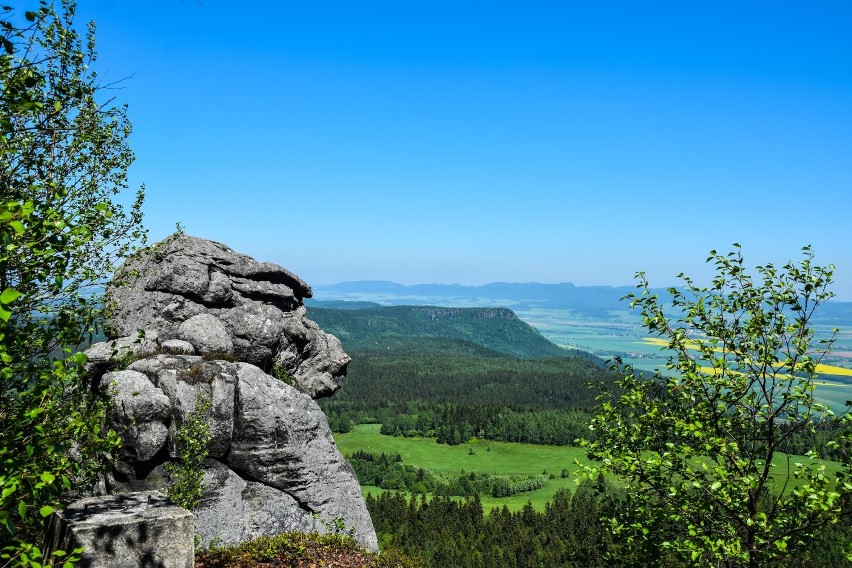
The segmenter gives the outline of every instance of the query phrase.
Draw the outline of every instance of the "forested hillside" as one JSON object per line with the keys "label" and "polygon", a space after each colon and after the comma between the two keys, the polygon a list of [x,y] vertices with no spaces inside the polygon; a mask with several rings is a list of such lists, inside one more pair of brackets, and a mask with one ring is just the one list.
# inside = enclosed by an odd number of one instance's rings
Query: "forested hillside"
{"label": "forested hillside", "polygon": [[401,341],[402,349],[397,350],[396,345],[369,351],[349,350],[352,359],[344,387],[333,397],[320,402],[333,430],[344,433],[357,423],[383,423],[382,433],[394,435],[436,436],[439,442],[461,443],[474,436],[494,440],[563,445],[573,444],[576,439],[587,434],[595,393],[587,384],[609,380],[608,371],[586,359],[570,357],[542,359],[520,359],[504,356],[466,342],[444,338],[427,341],[423,352],[417,352],[413,341]]}
{"label": "forested hillside", "polygon": [[355,309],[331,309],[319,307],[308,307],[308,316],[320,325],[324,330],[337,336],[342,342],[346,351],[358,351],[392,347],[408,338],[422,338],[433,337],[461,339],[515,357],[525,358],[566,356],[572,353],[557,346],[546,339],[534,328],[519,319],[511,310],[504,308],[454,308],[427,306],[386,306]]}
{"label": "forested hillside", "polygon": [[326,330],[338,336],[352,357],[345,385],[334,397],[321,403],[333,430],[342,433],[359,423],[383,423],[383,434],[436,437],[439,442],[458,444],[475,436],[494,440],[563,445],[571,444],[586,433],[595,396],[588,384],[610,379],[601,360],[559,348],[540,336],[535,329],[518,319],[511,310],[495,308],[451,308],[412,306],[394,306],[353,309],[309,308],[309,315]]}
{"label": "forested hillside", "polygon": [[[310,306],[309,316],[340,339],[352,359],[345,384],[332,398],[319,401],[334,432],[348,432],[357,424],[381,424],[380,434],[405,438],[424,437],[452,446],[471,443],[460,455],[476,455],[478,440],[568,446],[583,438],[594,440],[596,432],[590,430],[597,391],[589,385],[607,383],[615,395],[614,375],[600,359],[554,346],[508,309],[407,306],[380,307],[342,302],[334,309]],[[431,471],[428,462],[404,463],[400,455],[368,449],[348,455],[362,486],[379,487],[381,492],[367,502],[382,545],[420,557],[430,566],[535,566],[682,565],[675,555],[628,546],[598,519],[637,508],[620,486],[603,482],[585,483],[575,495],[559,493],[543,506],[529,504],[521,510],[484,511],[477,496],[496,500],[527,495],[573,475],[570,468],[512,474],[464,470],[471,461],[459,462],[459,471]],[[822,527],[814,542],[799,549],[796,558],[786,558],[789,566],[848,566],[843,550],[851,537],[847,523]],[[812,449],[830,459],[843,459],[844,447],[833,445],[838,426],[828,422],[786,437],[786,451],[802,454]],[[664,523],[658,529],[675,532],[678,527]],[[473,495],[467,503],[452,500]],[[850,515],[846,502],[843,515]]]}

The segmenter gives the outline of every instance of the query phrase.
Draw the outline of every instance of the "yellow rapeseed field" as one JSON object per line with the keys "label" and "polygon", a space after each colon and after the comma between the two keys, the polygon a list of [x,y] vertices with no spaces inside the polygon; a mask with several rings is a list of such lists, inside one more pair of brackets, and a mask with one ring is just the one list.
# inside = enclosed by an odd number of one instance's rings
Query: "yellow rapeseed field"
{"label": "yellow rapeseed field", "polygon": [[[852,376],[852,369],[845,368],[832,365],[822,364],[816,365],[816,373],[824,375],[847,376]],[[668,347],[668,341],[659,338],[649,337],[644,337],[643,341],[648,344],[664,347]],[[688,340],[687,347],[691,349],[697,349],[696,341]],[[714,373],[713,367],[701,367],[701,371],[707,373]],[[824,382],[820,384],[831,385],[840,385],[840,383],[834,383]],[[721,350],[716,349],[717,352]]]}

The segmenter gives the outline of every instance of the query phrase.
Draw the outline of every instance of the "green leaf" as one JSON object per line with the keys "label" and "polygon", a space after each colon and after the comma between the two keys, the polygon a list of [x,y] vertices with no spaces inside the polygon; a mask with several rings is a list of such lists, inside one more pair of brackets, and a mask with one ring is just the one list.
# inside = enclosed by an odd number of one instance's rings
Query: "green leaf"
{"label": "green leaf", "polygon": [[0,294],[0,303],[8,305],[22,295],[21,292],[17,291],[16,289],[11,287],[7,287]]}
{"label": "green leaf", "polygon": [[13,484],[4,488],[2,492],[2,495],[0,495],[0,501],[4,500],[10,495],[15,492],[17,488],[17,484]]}
{"label": "green leaf", "polygon": [[722,484],[718,481],[716,481],[711,484],[711,491],[716,491],[720,489]]}
{"label": "green leaf", "polygon": [[22,501],[20,501],[17,508],[19,515],[22,519],[25,518],[26,514],[26,508],[27,510],[26,504]]}
{"label": "green leaf", "polygon": [[47,517],[51,515],[54,511],[54,508],[50,506],[46,505],[42,507],[41,507],[39,511],[42,517]]}

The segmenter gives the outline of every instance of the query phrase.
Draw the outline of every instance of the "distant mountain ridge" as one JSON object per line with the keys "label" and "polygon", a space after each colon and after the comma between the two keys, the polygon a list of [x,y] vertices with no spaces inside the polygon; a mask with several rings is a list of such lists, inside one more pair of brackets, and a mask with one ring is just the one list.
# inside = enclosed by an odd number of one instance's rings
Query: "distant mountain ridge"
{"label": "distant mountain ridge", "polygon": [[[383,304],[475,306],[502,306],[514,309],[529,309],[534,307],[573,309],[592,317],[605,317],[610,310],[624,309],[626,304],[620,299],[637,289],[632,286],[576,286],[571,283],[550,284],[534,283],[514,283],[498,282],[477,286],[470,286],[455,284],[426,284],[404,285],[388,281],[352,281],[314,288],[314,298],[321,300],[355,300],[377,302]],[[666,289],[659,289],[658,294],[667,294]]]}
{"label": "distant mountain ridge", "polygon": [[[352,301],[369,302],[386,305],[428,305],[509,307],[518,310],[526,310],[537,307],[575,310],[578,314],[597,319],[607,319],[611,311],[627,309],[628,303],[622,300],[626,295],[637,291],[636,286],[577,286],[571,283],[546,284],[542,283],[516,283],[498,282],[477,286],[454,284],[423,284],[405,285],[389,281],[372,281],[366,280],[345,282],[313,288],[315,299],[323,301]],[[852,325],[852,302],[829,301],[821,306],[815,315],[814,322],[829,325]],[[666,304],[670,295],[667,288],[654,288],[651,292],[657,294]]]}

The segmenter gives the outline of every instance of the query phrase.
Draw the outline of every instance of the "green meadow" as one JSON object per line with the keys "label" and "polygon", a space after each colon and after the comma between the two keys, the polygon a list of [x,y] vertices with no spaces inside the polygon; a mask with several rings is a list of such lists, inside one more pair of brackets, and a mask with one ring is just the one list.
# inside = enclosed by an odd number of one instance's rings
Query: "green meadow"
{"label": "green meadow", "polygon": [[[372,453],[400,454],[404,464],[427,469],[435,473],[455,474],[472,472],[503,475],[512,474],[522,474],[533,475],[545,472],[556,477],[541,489],[500,498],[482,496],[481,501],[485,511],[505,506],[512,511],[520,510],[529,502],[536,509],[541,511],[559,489],[566,489],[573,492],[576,487],[574,476],[578,462],[588,464],[584,450],[578,447],[554,446],[475,440],[468,443],[453,446],[436,443],[434,438],[388,436],[380,434],[380,424],[359,424],[350,433],[334,435],[335,443],[345,457],[359,450]],[[844,467],[838,462],[825,461],[825,472],[830,480]],[[377,495],[385,490],[374,486],[362,486],[362,493]],[[778,473],[787,471],[787,465],[782,456],[774,460]],[[792,455],[789,466],[791,472],[796,462],[809,463],[807,458]],[[790,490],[800,483],[792,478],[786,490]],[[563,469],[567,471],[567,477],[562,477]]]}
{"label": "green meadow", "polygon": [[[509,474],[524,474],[533,475],[545,472],[556,475],[544,488],[501,498],[486,496],[481,498],[485,510],[506,505],[510,510],[519,510],[529,501],[536,509],[543,510],[545,503],[551,500],[556,491],[563,488],[573,491],[576,486],[573,480],[573,474],[576,469],[575,461],[587,463],[584,450],[576,447],[550,446],[480,440],[453,446],[436,443],[435,438],[385,436],[379,433],[380,424],[360,424],[347,434],[334,434],[335,443],[345,456],[360,450],[373,453],[400,453],[405,464],[428,469],[435,473],[451,473],[472,472],[504,475]],[[383,490],[366,485],[361,492],[377,494]],[[560,477],[564,468],[570,473],[567,478]]]}

